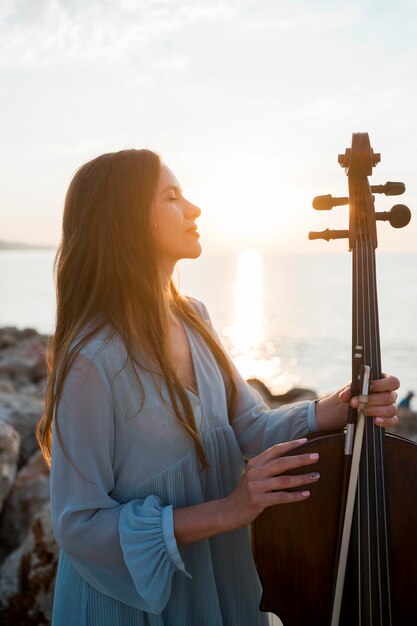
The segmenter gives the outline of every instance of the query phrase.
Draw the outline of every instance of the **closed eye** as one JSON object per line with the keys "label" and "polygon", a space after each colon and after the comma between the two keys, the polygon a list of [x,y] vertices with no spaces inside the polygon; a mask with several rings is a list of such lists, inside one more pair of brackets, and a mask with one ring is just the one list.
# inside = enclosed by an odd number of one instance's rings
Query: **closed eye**
{"label": "closed eye", "polygon": [[174,200],[178,200],[182,195],[182,191],[179,187],[175,186],[171,186],[173,187],[170,187],[166,190],[169,190],[171,194],[167,199],[169,201]]}

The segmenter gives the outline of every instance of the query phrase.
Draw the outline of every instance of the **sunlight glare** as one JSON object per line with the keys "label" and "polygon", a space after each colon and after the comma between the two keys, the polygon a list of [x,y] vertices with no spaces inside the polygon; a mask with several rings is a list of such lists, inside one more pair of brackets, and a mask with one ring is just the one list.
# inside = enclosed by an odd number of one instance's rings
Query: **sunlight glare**
{"label": "sunlight glare", "polygon": [[234,313],[235,321],[232,327],[230,336],[237,352],[241,354],[257,348],[265,339],[263,297],[263,272],[262,261],[260,253],[252,248],[241,251],[237,259],[236,278],[234,292]]}
{"label": "sunlight glare", "polygon": [[298,375],[292,370],[297,364],[296,358],[290,359],[290,367],[284,366],[277,351],[277,345],[268,339],[266,326],[263,259],[259,251],[255,249],[244,249],[237,254],[236,261],[236,273],[234,287],[233,322],[230,327],[223,329],[223,335],[234,362],[242,376],[246,379],[255,378],[265,383],[274,394],[284,393],[299,383]]}
{"label": "sunlight glare", "polygon": [[273,354],[270,342],[266,341],[264,305],[264,290],[262,257],[256,249],[245,249],[238,254],[237,260],[234,293],[234,323],[225,332],[230,344],[230,350],[236,365],[244,378],[257,378],[263,381],[267,381],[279,377],[281,370],[281,363],[279,357]]}
{"label": "sunlight glare", "polygon": [[[255,248],[262,251],[267,247],[275,249],[287,243],[288,238],[293,236],[299,227],[301,206],[304,210],[304,203],[300,203],[299,194],[290,181],[285,180],[285,171],[276,160],[260,158],[245,159],[241,155],[228,165],[227,172],[217,172],[216,184],[205,194],[206,213],[203,210],[202,223],[218,243],[219,239],[227,241],[229,247],[235,245],[241,248]],[[221,163],[216,166],[220,168]]]}

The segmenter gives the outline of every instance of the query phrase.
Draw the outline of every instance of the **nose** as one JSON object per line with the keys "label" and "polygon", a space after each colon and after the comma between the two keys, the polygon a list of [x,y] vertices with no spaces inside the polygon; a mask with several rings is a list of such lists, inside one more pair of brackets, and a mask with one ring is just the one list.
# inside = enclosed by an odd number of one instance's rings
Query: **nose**
{"label": "nose", "polygon": [[193,219],[197,219],[201,214],[201,209],[192,203],[188,201],[187,202],[186,213],[189,218]]}

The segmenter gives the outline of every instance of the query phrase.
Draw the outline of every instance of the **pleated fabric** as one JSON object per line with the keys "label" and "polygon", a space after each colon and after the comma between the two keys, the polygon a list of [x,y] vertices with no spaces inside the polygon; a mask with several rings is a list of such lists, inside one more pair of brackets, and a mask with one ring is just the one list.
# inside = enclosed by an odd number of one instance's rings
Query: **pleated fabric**
{"label": "pleated fabric", "polygon": [[[143,626],[147,624],[158,626],[259,626],[267,623],[266,618],[258,609],[260,600],[260,587],[251,552],[248,529],[241,529],[178,548],[187,576],[178,572],[173,576],[170,596],[161,614],[155,614],[139,610],[94,589],[77,571],[68,556],[61,549],[55,591],[53,626]],[[187,506],[192,498],[193,504],[227,496],[235,486],[241,475],[243,464],[242,455],[231,427],[208,432],[203,440],[210,468],[204,472],[199,469],[196,455],[190,455],[181,462],[145,482],[127,495],[127,503],[146,500],[147,493],[152,493],[161,502],[172,502],[176,507]],[[139,560],[131,557],[146,578],[147,568],[146,563],[140,554]]]}
{"label": "pleated fabric", "polygon": [[[209,467],[202,471],[191,439],[179,425],[170,406],[166,388],[148,368],[133,370],[121,341],[115,335],[110,339],[106,331],[91,340],[75,360],[65,381],[62,397],[53,427],[51,482],[51,508],[53,529],[61,549],[55,588],[52,626],[265,626],[269,620],[259,609],[261,590],[251,552],[249,529],[239,529],[185,546],[176,545],[172,510],[226,497],[236,488],[244,468],[244,458],[256,454],[274,443],[305,435],[315,429],[314,403],[302,402],[270,411],[259,395],[235,372],[238,390],[237,407],[230,423],[228,412],[228,386],[212,354],[200,336],[186,327],[196,377],[197,393],[188,390]],[[203,305],[197,303],[196,307],[204,319],[209,320]]]}

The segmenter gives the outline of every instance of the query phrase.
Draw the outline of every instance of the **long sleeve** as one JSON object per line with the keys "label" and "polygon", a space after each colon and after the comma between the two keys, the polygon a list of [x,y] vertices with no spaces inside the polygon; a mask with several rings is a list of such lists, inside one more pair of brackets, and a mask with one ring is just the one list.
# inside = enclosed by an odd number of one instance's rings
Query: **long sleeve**
{"label": "long sleeve", "polygon": [[318,430],[315,418],[315,403],[310,401],[303,401],[281,406],[276,409],[270,409],[265,403],[261,395],[242,378],[237,370],[233,365],[234,377],[238,388],[237,403],[232,421],[232,425],[243,453],[247,456],[255,456],[272,445],[305,436],[310,433]]}
{"label": "long sleeve", "polygon": [[[257,455],[265,449],[277,443],[288,441],[317,431],[318,429],[315,417],[315,402],[303,401],[281,406],[276,409],[270,409],[266,404],[260,394],[244,380],[229,356],[228,358],[237,387],[237,401],[231,423],[243,454],[248,457]],[[194,301],[199,313],[210,327],[214,331],[207,309],[203,303]],[[230,379],[222,372],[226,389],[227,399],[230,405],[231,393]]]}
{"label": "long sleeve", "polygon": [[173,575],[177,570],[187,575],[177,547],[173,529],[172,505],[165,506],[157,496],[150,495],[143,500],[136,499],[123,504],[111,496],[115,483],[112,461],[115,432],[115,419],[111,387],[99,363],[94,364],[88,357],[78,355],[66,378],[56,417],[60,439],[55,423],[53,429],[51,483],[52,523],[57,542],[71,560],[78,573],[96,590],[138,609],[152,613],[160,613],[169,599]]}

